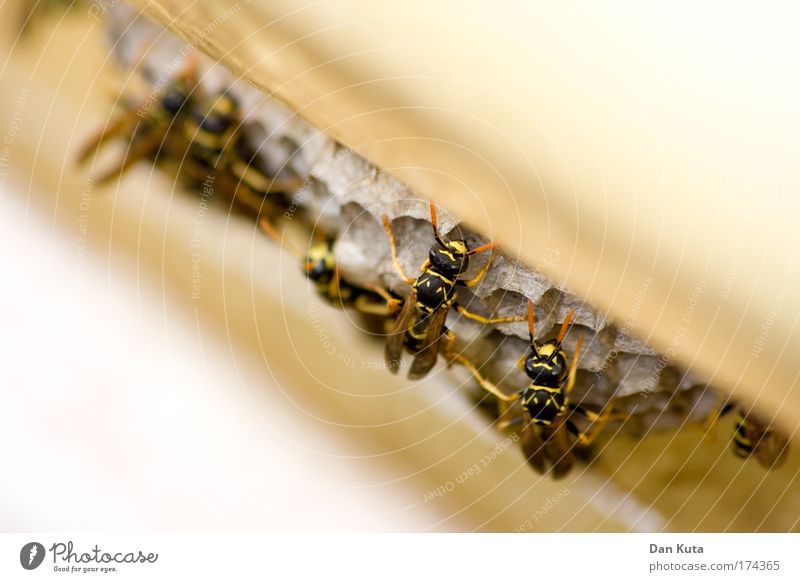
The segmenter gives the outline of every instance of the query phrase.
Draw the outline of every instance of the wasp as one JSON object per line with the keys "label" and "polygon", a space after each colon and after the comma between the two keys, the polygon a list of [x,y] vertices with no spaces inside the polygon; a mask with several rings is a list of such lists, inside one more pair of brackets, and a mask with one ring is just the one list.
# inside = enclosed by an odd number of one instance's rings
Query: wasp
{"label": "wasp", "polygon": [[[310,244],[307,253],[291,252],[300,259],[303,273],[314,285],[318,293],[330,304],[336,307],[350,308],[374,322],[376,330],[384,331],[381,324],[389,319],[395,312],[394,306],[397,298],[384,288],[377,286],[363,286],[352,284],[341,277],[337,265],[333,238],[328,237]],[[282,246],[283,240],[267,218],[262,218],[259,223],[263,231]]]}
{"label": "wasp", "polygon": [[[521,417],[503,423],[505,428],[521,422],[521,447],[528,461],[540,474],[550,471],[554,478],[560,478],[566,475],[575,464],[577,457],[576,444],[582,447],[588,447],[612,417],[613,403],[600,413],[589,410],[579,404],[570,402],[569,398],[575,384],[578,363],[583,337],[579,337],[570,363],[563,348],[563,342],[574,316],[574,310],[569,312],[563,322],[557,337],[540,343],[534,339],[534,303],[529,300],[527,313],[530,347],[517,361],[516,366],[524,370],[531,383],[514,395],[506,395],[494,384],[482,375],[476,366],[462,355],[454,354],[451,358],[467,367],[482,387],[501,401],[501,416],[516,402],[520,403]],[[573,414],[581,415],[592,427],[583,433],[573,421]]]}
{"label": "wasp", "polygon": [[382,221],[389,240],[393,265],[398,274],[410,288],[408,296],[403,300],[395,300],[391,306],[400,311],[394,326],[388,336],[385,349],[386,366],[394,373],[398,371],[404,346],[415,355],[407,377],[414,379],[422,378],[435,364],[442,347],[452,343],[453,335],[445,329],[446,316],[451,309],[468,318],[484,324],[491,324],[520,321],[518,317],[489,318],[472,313],[457,303],[457,286],[474,287],[484,278],[494,258],[494,252],[473,278],[466,280],[462,278],[468,269],[470,257],[494,248],[494,243],[489,243],[470,250],[465,240],[457,239],[445,241],[438,230],[436,207],[432,202],[429,206],[435,241],[430,249],[428,258],[420,268],[420,275],[415,279],[406,275],[398,259],[395,239],[387,216],[383,214]]}
{"label": "wasp", "polygon": [[789,448],[788,439],[781,433],[751,410],[747,411],[739,404],[728,401],[722,396],[702,424],[707,431],[717,419],[735,410],[736,418],[731,443],[732,452],[738,457],[744,459],[755,458],[761,466],[767,469],[774,469],[780,467],[786,460]]}
{"label": "wasp", "polygon": [[240,126],[240,106],[235,97],[225,90],[197,100],[190,109],[183,129],[186,140],[189,144],[188,155],[199,164],[210,170],[220,165],[226,167],[231,155],[234,139],[238,134]]}
{"label": "wasp", "polygon": [[737,414],[732,442],[732,450],[736,456],[744,459],[752,457],[756,459],[760,465],[768,469],[774,469],[780,467],[786,460],[789,446],[788,439],[752,412],[746,412],[739,407]]}
{"label": "wasp", "polygon": [[226,193],[230,202],[247,212],[258,216],[262,213],[269,193],[273,194],[272,202],[279,202],[274,198],[283,196],[297,189],[303,184],[299,177],[275,178],[266,175],[252,164],[257,154],[242,133],[243,118],[240,105],[234,96],[225,90],[193,102],[183,128],[185,139],[189,142],[186,165],[182,172],[185,181],[195,184],[212,175],[224,186],[217,189]]}
{"label": "wasp", "polygon": [[128,99],[122,99],[122,112],[114,117],[109,124],[88,141],[78,154],[78,163],[83,164],[105,144],[111,139],[120,138],[129,145],[124,157],[119,163],[96,178],[101,185],[119,177],[134,164],[143,159],[150,159],[156,162],[175,157],[176,143],[181,141],[183,123],[190,108],[191,101],[196,98],[197,77],[196,58],[189,57],[185,66],[156,94],[155,100],[136,103]]}

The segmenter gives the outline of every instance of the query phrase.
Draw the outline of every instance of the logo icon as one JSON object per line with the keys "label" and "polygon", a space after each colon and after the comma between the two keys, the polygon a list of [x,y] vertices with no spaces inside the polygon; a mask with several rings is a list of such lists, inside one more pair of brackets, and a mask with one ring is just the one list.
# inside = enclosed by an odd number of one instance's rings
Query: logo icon
{"label": "logo icon", "polygon": [[29,542],[23,546],[20,552],[20,562],[23,568],[27,570],[32,570],[41,565],[45,557],[45,549],[43,545],[37,542]]}

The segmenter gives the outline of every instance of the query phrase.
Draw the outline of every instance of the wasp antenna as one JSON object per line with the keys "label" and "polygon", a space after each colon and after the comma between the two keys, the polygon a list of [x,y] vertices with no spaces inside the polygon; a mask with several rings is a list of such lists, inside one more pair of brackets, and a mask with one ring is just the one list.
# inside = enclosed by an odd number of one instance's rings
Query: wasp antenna
{"label": "wasp antenna", "polygon": [[277,243],[280,244],[282,240],[282,238],[277,232],[269,219],[263,216],[259,221],[259,225],[264,232]]}
{"label": "wasp antenna", "polygon": [[472,255],[481,253],[491,249],[495,248],[496,244],[495,242],[490,242],[469,251],[466,255]]}
{"label": "wasp antenna", "polygon": [[185,77],[195,79],[197,74],[197,70],[199,63],[199,58],[196,50],[192,50],[187,55],[182,66],[179,75]]}
{"label": "wasp antenna", "polygon": [[271,221],[267,217],[262,217],[259,221],[259,225],[262,230],[266,234],[276,243],[282,248],[288,251],[288,252],[296,257],[300,257],[301,253],[291,245],[286,244],[285,237],[285,229],[280,233],[278,233]]}
{"label": "wasp antenna", "polygon": [[437,211],[435,204],[432,202],[429,203],[430,216],[435,238],[442,247],[446,248],[447,246],[442,238],[438,228]]}
{"label": "wasp antenna", "polygon": [[534,338],[534,306],[533,301],[529,299],[528,301],[527,312],[528,325],[531,348],[534,355],[538,356],[538,350],[537,350]]}
{"label": "wasp antenna", "polygon": [[571,322],[575,314],[575,310],[573,308],[567,315],[562,325],[559,333],[557,338],[557,342],[559,346],[560,346],[564,339]]}

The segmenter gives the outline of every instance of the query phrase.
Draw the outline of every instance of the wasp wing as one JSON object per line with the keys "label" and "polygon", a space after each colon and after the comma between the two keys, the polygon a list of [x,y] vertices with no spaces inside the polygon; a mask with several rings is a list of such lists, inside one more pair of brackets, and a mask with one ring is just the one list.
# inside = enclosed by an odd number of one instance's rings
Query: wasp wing
{"label": "wasp wing", "polygon": [[78,164],[84,164],[92,154],[99,150],[102,145],[110,139],[118,137],[123,137],[128,133],[132,132],[136,124],[133,112],[124,112],[113,119],[106,127],[99,131],[83,144],[76,157]]}
{"label": "wasp wing", "polygon": [[548,466],[546,451],[546,442],[548,435],[543,426],[533,423],[530,415],[522,405],[522,417],[523,427],[521,433],[521,448],[524,455],[529,464],[538,472],[542,474],[546,473]]}
{"label": "wasp wing", "polygon": [[523,429],[521,435],[521,449],[527,461],[538,473],[542,474],[546,473],[548,466],[545,448],[545,435],[542,435],[542,427],[529,422]]}
{"label": "wasp wing", "polygon": [[526,426],[522,432],[521,445],[522,450],[529,464],[540,474],[550,473],[554,479],[559,479],[567,475],[574,465],[575,461],[575,456],[572,450],[572,442],[567,425],[563,416],[557,417],[551,425],[543,425],[530,422],[530,418],[526,412],[525,417]]}
{"label": "wasp wing", "polygon": [[773,428],[768,428],[766,424],[751,414],[747,414],[741,421],[741,426],[746,436],[752,444],[753,455],[764,468],[771,469],[777,468],[785,462],[788,449],[788,440]]}
{"label": "wasp wing", "polygon": [[408,375],[409,379],[418,379],[424,377],[433,367],[436,363],[439,351],[440,342],[444,340],[444,326],[447,314],[449,309],[445,307],[440,307],[431,314],[428,319],[425,335],[425,339],[420,350],[415,356]]}
{"label": "wasp wing", "polygon": [[389,333],[386,341],[385,352],[385,362],[390,372],[396,373],[400,365],[404,345],[405,335],[410,325],[412,325],[415,319],[416,309],[416,291],[412,288],[404,302],[401,310],[395,321],[393,328]]}
{"label": "wasp wing", "polygon": [[558,479],[562,478],[568,474],[576,462],[576,456],[574,451],[574,447],[578,446],[571,436],[570,422],[564,414],[555,419],[550,428],[550,434],[545,443],[548,459],[551,466],[551,473],[554,479]]}
{"label": "wasp wing", "polygon": [[139,161],[148,158],[154,157],[158,154],[160,146],[164,143],[165,133],[150,129],[140,134],[135,134],[126,153],[121,162],[116,165],[95,178],[95,181],[99,184],[106,184],[122,176],[128,168]]}

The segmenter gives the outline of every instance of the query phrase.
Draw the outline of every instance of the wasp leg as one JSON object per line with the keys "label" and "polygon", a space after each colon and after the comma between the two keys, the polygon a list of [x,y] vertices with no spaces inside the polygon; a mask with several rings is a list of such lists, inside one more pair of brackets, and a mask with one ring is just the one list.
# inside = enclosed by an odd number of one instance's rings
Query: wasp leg
{"label": "wasp leg", "polygon": [[262,215],[259,218],[259,225],[262,231],[268,236],[283,250],[287,252],[299,261],[304,254],[290,241],[285,228],[278,232],[269,217]]}
{"label": "wasp leg", "polygon": [[233,202],[240,205],[253,212],[257,217],[261,215],[263,211],[263,207],[265,203],[266,199],[258,194],[250,188],[239,185],[235,187]]}
{"label": "wasp leg", "polygon": [[516,361],[515,366],[520,369],[524,369],[525,362],[528,356],[527,351]]}
{"label": "wasp leg", "polygon": [[518,396],[515,394],[510,396],[505,394],[494,384],[482,375],[474,364],[463,355],[454,353],[447,353],[448,357],[452,360],[456,361],[465,366],[479,383],[481,387],[495,396],[502,401],[509,402],[516,400]]}
{"label": "wasp leg", "polygon": [[613,418],[612,414],[614,405],[612,402],[604,411],[599,414],[586,410],[581,410],[582,414],[586,415],[593,424],[586,432],[577,434],[577,438],[579,443],[586,446],[590,445],[593,441],[600,433],[607,422]]}
{"label": "wasp leg", "polygon": [[388,303],[373,301],[364,296],[360,296],[355,299],[354,305],[355,309],[360,313],[372,315],[389,317],[393,312]]}
{"label": "wasp leg", "polygon": [[575,350],[568,374],[568,379],[564,389],[565,396],[569,395],[574,387],[577,373],[577,365],[583,340],[583,336],[580,336],[576,344]]}
{"label": "wasp leg", "polygon": [[401,303],[401,301],[393,296],[384,288],[380,286],[376,285],[369,285],[364,288],[369,290],[383,298],[387,304],[394,302]]}
{"label": "wasp leg", "polygon": [[464,284],[468,287],[472,287],[480,283],[488,271],[494,260],[496,256],[496,249],[493,248],[490,257],[472,279],[466,280],[465,279]]}
{"label": "wasp leg", "polygon": [[298,177],[284,178],[277,178],[271,177],[248,163],[240,160],[236,160],[231,163],[231,170],[241,181],[245,183],[253,190],[264,194],[275,193],[287,193],[292,192],[298,189],[303,185],[304,181]]}
{"label": "wasp leg", "polygon": [[457,357],[455,357],[459,355],[454,353],[453,348],[455,341],[455,334],[451,331],[447,329],[444,341],[445,341],[444,347],[440,350],[444,357],[448,360],[447,365],[448,368],[452,367],[454,362],[458,361]]}
{"label": "wasp leg", "polygon": [[[150,148],[142,145],[138,147],[133,147],[128,150],[122,161],[114,167],[101,174],[95,178],[95,182],[99,185],[105,185],[121,177],[131,166],[147,157]],[[148,138],[148,146],[155,144],[150,144]]]}
{"label": "wasp leg", "polygon": [[703,420],[701,424],[702,429],[707,432],[716,422],[722,415],[726,406],[729,402],[729,398],[725,395],[720,395],[708,414]]}
{"label": "wasp leg", "polygon": [[471,312],[462,306],[458,305],[454,305],[456,311],[463,316],[483,324],[485,325],[503,323],[524,321],[525,317],[515,316],[496,318],[488,318]]}
{"label": "wasp leg", "polygon": [[259,221],[259,225],[264,233],[268,235],[275,242],[279,245],[281,245],[283,240],[282,236],[278,234],[271,222],[267,217],[261,217]]}
{"label": "wasp leg", "polygon": [[405,273],[398,259],[396,244],[389,220],[388,216],[384,215],[382,217],[382,222],[389,239],[392,257],[392,262],[395,269],[399,275],[406,283],[410,285],[414,283],[415,279],[408,277]]}
{"label": "wasp leg", "polygon": [[334,265],[332,276],[328,289],[328,298],[333,299],[339,297],[340,293],[340,276],[338,268],[338,265]]}
{"label": "wasp leg", "polygon": [[711,430],[711,429],[718,419],[729,410],[732,405],[730,402],[730,398],[724,395],[720,395],[710,411],[702,421],[700,425],[701,430],[703,430],[703,439],[707,442],[714,442],[716,435]]}
{"label": "wasp leg", "polygon": [[275,178],[270,181],[270,185],[265,191],[268,193],[288,193],[297,190],[302,186],[305,181],[300,178],[294,177],[292,178],[280,178],[282,179]]}
{"label": "wasp leg", "polygon": [[77,163],[82,164],[86,162],[91,154],[95,153],[104,143],[113,137],[124,135],[128,131],[132,130],[133,126],[131,119],[123,115],[120,115],[83,145],[79,151],[77,157]]}
{"label": "wasp leg", "polygon": [[606,421],[617,420],[627,420],[630,416],[628,414],[622,413],[613,414],[613,406],[606,412],[597,413],[591,410],[587,409],[580,405],[569,404],[570,409],[580,412],[584,416],[591,422],[595,422],[602,419]]}
{"label": "wasp leg", "polygon": [[392,296],[385,288],[375,285],[369,285],[364,288],[382,297],[385,302],[385,311],[384,315],[392,315],[397,312],[404,302],[402,300]]}
{"label": "wasp leg", "polygon": [[505,430],[513,426],[518,424],[522,424],[523,420],[523,416],[517,416],[517,417],[499,422],[496,425],[499,430]]}

